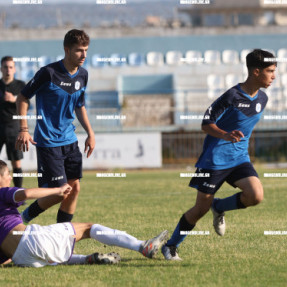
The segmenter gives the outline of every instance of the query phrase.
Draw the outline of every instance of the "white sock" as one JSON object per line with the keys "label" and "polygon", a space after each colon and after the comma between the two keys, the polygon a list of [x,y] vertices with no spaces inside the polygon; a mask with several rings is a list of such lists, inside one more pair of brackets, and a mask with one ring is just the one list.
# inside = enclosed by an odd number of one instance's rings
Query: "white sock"
{"label": "white sock", "polygon": [[76,265],[81,264],[85,264],[86,257],[87,257],[86,255],[72,254],[71,258],[70,259],[70,260],[63,264],[73,265],[78,264]]}
{"label": "white sock", "polygon": [[103,226],[99,224],[94,224],[91,228],[90,234],[91,238],[95,239],[100,242],[107,245],[113,246],[117,246],[128,249],[136,251],[139,251],[140,246],[145,242],[140,240],[128,234],[123,231],[121,231]]}

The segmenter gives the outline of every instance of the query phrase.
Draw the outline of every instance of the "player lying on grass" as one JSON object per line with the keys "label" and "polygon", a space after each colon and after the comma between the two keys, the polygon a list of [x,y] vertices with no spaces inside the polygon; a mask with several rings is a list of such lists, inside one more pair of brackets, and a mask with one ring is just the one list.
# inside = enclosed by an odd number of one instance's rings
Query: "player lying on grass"
{"label": "player lying on grass", "polygon": [[53,195],[54,196],[65,197],[71,192],[71,188],[68,184],[55,188],[37,188],[25,189],[14,187],[10,188],[11,178],[7,165],[4,161],[0,160],[0,264],[4,263],[8,263],[10,258],[17,266],[42,267],[46,265],[53,265],[62,263],[73,264],[92,264],[115,263],[119,262],[120,258],[117,253],[103,254],[96,253],[87,256],[83,255],[73,255],[73,250],[75,242],[88,238],[92,238],[106,245],[117,246],[140,252],[145,256],[152,259],[167,239],[167,231],[164,231],[157,236],[147,241],[142,241],[124,232],[106,227],[99,224],[87,223],[60,223],[47,226],[41,226],[36,224],[25,226],[17,209],[26,199],[34,199]]}
{"label": "player lying on grass", "polygon": [[[213,224],[217,234],[223,236],[225,232],[225,211],[240,209],[256,205],[263,200],[263,187],[253,166],[250,161],[248,151],[249,139],[254,127],[259,120],[267,103],[268,99],[265,93],[259,88],[268,88],[275,78],[276,61],[265,61],[264,58],[271,58],[275,60],[274,56],[269,52],[257,49],[247,55],[246,59],[248,71],[248,78],[244,83],[240,83],[230,89],[215,101],[206,111],[202,125],[202,130],[207,133],[204,143],[203,151],[196,165],[197,168],[196,173],[206,175],[206,177],[193,177],[190,182],[189,186],[197,189],[197,197],[195,205],[182,216],[172,236],[162,248],[162,252],[167,260],[181,260],[177,252],[177,248],[181,242],[185,239],[187,232],[192,230],[195,226],[198,220],[204,216],[211,207],[213,214]],[[238,187],[241,191],[229,197],[221,199],[213,197],[217,191],[225,181],[235,188]]]}

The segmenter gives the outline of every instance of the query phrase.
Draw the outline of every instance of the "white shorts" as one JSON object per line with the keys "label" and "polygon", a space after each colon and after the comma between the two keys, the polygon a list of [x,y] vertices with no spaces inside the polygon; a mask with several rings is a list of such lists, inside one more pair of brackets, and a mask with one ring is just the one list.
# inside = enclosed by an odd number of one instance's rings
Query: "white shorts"
{"label": "white shorts", "polygon": [[53,265],[56,263],[60,263],[67,262],[70,258],[73,252],[75,241],[75,231],[71,223],[67,222],[68,223],[60,223],[47,226],[42,226],[34,224],[32,225],[28,225],[22,236],[18,246],[12,258],[12,260],[16,265],[30,267],[42,267],[46,265]]}

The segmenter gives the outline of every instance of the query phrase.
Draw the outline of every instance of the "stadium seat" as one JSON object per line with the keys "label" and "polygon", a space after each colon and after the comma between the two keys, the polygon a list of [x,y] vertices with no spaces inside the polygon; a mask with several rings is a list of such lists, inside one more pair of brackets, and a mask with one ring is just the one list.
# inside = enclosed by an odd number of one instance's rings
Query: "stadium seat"
{"label": "stadium seat", "polygon": [[40,59],[41,57],[41,61],[38,62],[38,66],[39,68],[47,65],[53,62],[54,60],[54,58],[49,56],[41,56]]}
{"label": "stadium seat", "polygon": [[240,60],[245,66],[246,60],[247,53],[248,54],[253,50],[248,49],[245,49],[241,51],[240,54]]}
{"label": "stadium seat", "polygon": [[242,82],[242,76],[241,76],[234,74],[227,74],[225,77],[225,81],[226,89],[228,89],[236,85],[240,82]]}
{"label": "stadium seat", "polygon": [[277,53],[277,58],[286,58],[287,60],[287,49],[283,48],[282,48],[278,50]]}
{"label": "stadium seat", "polygon": [[145,64],[145,58],[143,54],[136,53],[132,53],[128,55],[128,64],[131,66],[140,66]]}
{"label": "stadium seat", "polygon": [[181,65],[182,63],[182,61],[181,60],[183,56],[181,52],[177,51],[168,51],[166,54],[166,64],[175,66],[176,65]]}
{"label": "stadium seat", "polygon": [[276,72],[279,73],[286,73],[287,71],[287,61],[286,63],[284,62],[278,62],[277,64],[277,68]]}
{"label": "stadium seat", "polygon": [[215,50],[208,50],[207,51],[206,50],[204,54],[205,62],[208,64],[219,64],[221,63],[220,52]]}
{"label": "stadium seat", "polygon": [[110,57],[112,59],[109,64],[110,64],[110,66],[114,67],[118,67],[125,66],[127,64],[127,60],[126,56],[125,56],[121,54],[113,53],[115,54],[111,54]]}
{"label": "stadium seat", "polygon": [[208,94],[208,98],[213,100],[221,95],[224,91],[225,86],[224,85],[224,77],[216,74],[209,74],[207,78]]}
{"label": "stadium seat", "polygon": [[162,53],[158,52],[149,52],[147,55],[147,64],[150,66],[162,66],[164,63],[164,58]]}
{"label": "stadium seat", "polygon": [[233,50],[224,50],[222,53],[222,62],[225,64],[238,64],[239,62],[239,55],[237,51]]}
{"label": "stadium seat", "polygon": [[281,62],[279,59],[279,63],[278,61],[277,65],[279,73],[286,73],[287,71],[287,49],[282,48],[277,51],[277,58],[281,59]]}
{"label": "stadium seat", "polygon": [[194,50],[190,50],[186,52],[185,56],[185,60],[184,62],[188,64],[202,64],[204,61],[204,59],[201,52],[199,51]]}
{"label": "stadium seat", "polygon": [[104,58],[108,58],[103,55],[99,54],[94,54],[91,58],[91,65],[96,68],[100,68],[108,65],[108,62],[107,61],[103,61]]}
{"label": "stadium seat", "polygon": [[282,75],[281,73],[280,81],[281,79],[281,84],[282,88],[286,89],[287,87],[287,73],[283,73]]}

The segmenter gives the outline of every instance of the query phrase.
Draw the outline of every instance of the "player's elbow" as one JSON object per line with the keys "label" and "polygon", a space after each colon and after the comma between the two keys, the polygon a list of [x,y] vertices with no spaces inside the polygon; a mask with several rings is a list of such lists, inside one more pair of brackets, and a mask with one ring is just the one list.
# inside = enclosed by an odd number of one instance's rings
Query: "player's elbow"
{"label": "player's elbow", "polygon": [[24,201],[28,199],[29,199],[29,189],[21,189],[19,190],[15,193],[14,198],[15,202],[19,202]]}
{"label": "player's elbow", "polygon": [[206,124],[202,124],[201,126],[201,130],[206,133],[207,133],[207,125]]}

